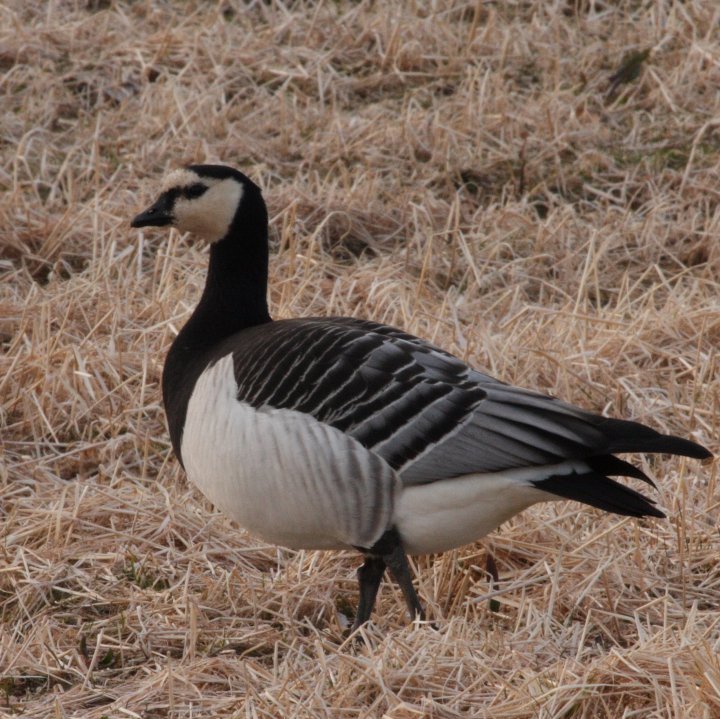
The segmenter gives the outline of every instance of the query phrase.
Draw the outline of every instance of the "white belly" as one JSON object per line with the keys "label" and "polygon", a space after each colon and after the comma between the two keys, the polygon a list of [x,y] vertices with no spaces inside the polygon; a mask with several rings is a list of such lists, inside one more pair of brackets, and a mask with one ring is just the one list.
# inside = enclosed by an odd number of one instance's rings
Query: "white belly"
{"label": "white belly", "polygon": [[[395,522],[408,554],[421,554],[441,552],[473,542],[485,536],[517,513],[540,501],[556,500],[560,498],[531,486],[528,481],[537,476],[538,468],[525,468],[493,473],[468,475],[404,488],[397,504]],[[563,473],[569,471],[572,463],[566,463],[562,468]]]}
{"label": "white belly", "polygon": [[400,484],[396,474],[383,460],[343,433],[301,412],[269,408],[256,409],[238,400],[232,357],[228,354],[199,377],[189,402],[181,447],[182,457],[189,479],[221,510],[251,532],[270,542],[288,547],[323,549],[357,546],[370,547],[391,526],[394,507]]}

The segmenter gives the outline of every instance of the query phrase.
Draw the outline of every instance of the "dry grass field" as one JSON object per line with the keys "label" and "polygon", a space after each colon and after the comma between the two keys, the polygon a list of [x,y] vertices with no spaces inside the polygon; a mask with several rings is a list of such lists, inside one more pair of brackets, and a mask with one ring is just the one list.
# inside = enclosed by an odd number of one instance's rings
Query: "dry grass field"
{"label": "dry grass field", "polygon": [[[408,622],[398,589],[385,583],[365,644],[345,640],[355,604],[357,555],[283,550],[262,544],[219,515],[186,481],[171,452],[158,390],[164,353],[200,295],[207,250],[176,233],[130,230],[128,220],[148,203],[164,170],[188,162],[221,161],[242,168],[263,187],[271,214],[271,308],[275,317],[348,314],[392,323],[432,340],[506,381],[550,393],[585,407],[695,439],[717,453],[720,418],[720,6],[712,0],[563,0],[371,2],[240,2],[236,0],[6,0],[0,7],[0,474],[0,716],[41,718],[358,717],[397,719],[475,717],[710,719],[720,717],[720,489],[716,464],[667,457],[635,458],[658,482],[657,500],[669,518],[633,521],[567,502],[535,506],[474,546],[414,561],[421,595],[436,626]],[[488,552],[498,565],[498,583],[485,571]]]}

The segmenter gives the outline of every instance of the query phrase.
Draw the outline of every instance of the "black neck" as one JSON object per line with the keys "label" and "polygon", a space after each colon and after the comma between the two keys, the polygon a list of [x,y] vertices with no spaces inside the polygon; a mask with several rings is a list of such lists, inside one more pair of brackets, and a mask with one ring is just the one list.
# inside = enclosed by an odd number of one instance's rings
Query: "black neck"
{"label": "black neck", "polygon": [[271,321],[267,305],[268,241],[267,214],[258,191],[257,206],[249,207],[255,198],[248,197],[244,198],[241,218],[236,217],[224,238],[211,245],[209,265],[204,289],[200,302],[174,342],[194,351],[212,347],[225,338],[245,328]]}
{"label": "black neck", "polygon": [[209,264],[205,287],[199,304],[174,341],[167,356],[163,374],[163,396],[173,448],[182,462],[180,447],[187,406],[196,380],[207,365],[224,354],[223,341],[244,329],[271,321],[267,304],[268,242],[267,213],[258,189],[256,198],[244,196],[240,217],[236,216],[226,236],[211,246]]}
{"label": "black neck", "polygon": [[241,242],[228,237],[211,246],[209,265],[204,290],[199,303],[191,317],[178,336],[176,342],[195,350],[213,346],[227,337],[245,328],[270,321],[266,297],[268,264],[267,249],[267,236],[264,232],[264,252],[253,252]]}

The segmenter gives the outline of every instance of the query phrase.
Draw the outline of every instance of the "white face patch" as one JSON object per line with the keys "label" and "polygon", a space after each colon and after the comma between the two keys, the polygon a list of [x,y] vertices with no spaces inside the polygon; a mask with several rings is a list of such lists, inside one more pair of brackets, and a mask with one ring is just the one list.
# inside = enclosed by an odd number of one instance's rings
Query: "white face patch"
{"label": "white face patch", "polygon": [[177,197],[174,206],[174,226],[182,232],[190,232],[196,234],[211,243],[217,242],[227,234],[243,195],[243,185],[233,178],[219,179],[200,176],[191,170],[185,169],[173,170],[166,178],[162,187],[163,192],[175,188],[187,188],[199,182],[209,188],[198,198]]}
{"label": "white face patch", "polygon": [[180,168],[172,171],[164,178],[161,187],[161,192],[165,192],[174,188],[187,187],[198,182],[204,182],[197,173],[185,168]]}

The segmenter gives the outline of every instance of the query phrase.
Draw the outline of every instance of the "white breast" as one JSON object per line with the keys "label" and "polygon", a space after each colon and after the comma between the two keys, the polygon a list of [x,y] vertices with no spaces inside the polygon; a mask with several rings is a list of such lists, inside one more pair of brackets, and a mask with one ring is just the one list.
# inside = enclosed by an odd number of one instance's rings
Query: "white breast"
{"label": "white breast", "polygon": [[322,549],[355,546],[370,547],[391,525],[400,482],[392,468],[349,436],[301,412],[270,408],[256,409],[238,400],[231,355],[227,355],[202,373],[196,384],[189,402],[183,434],[181,451],[188,477],[215,505],[245,528],[270,542],[289,547]]}

